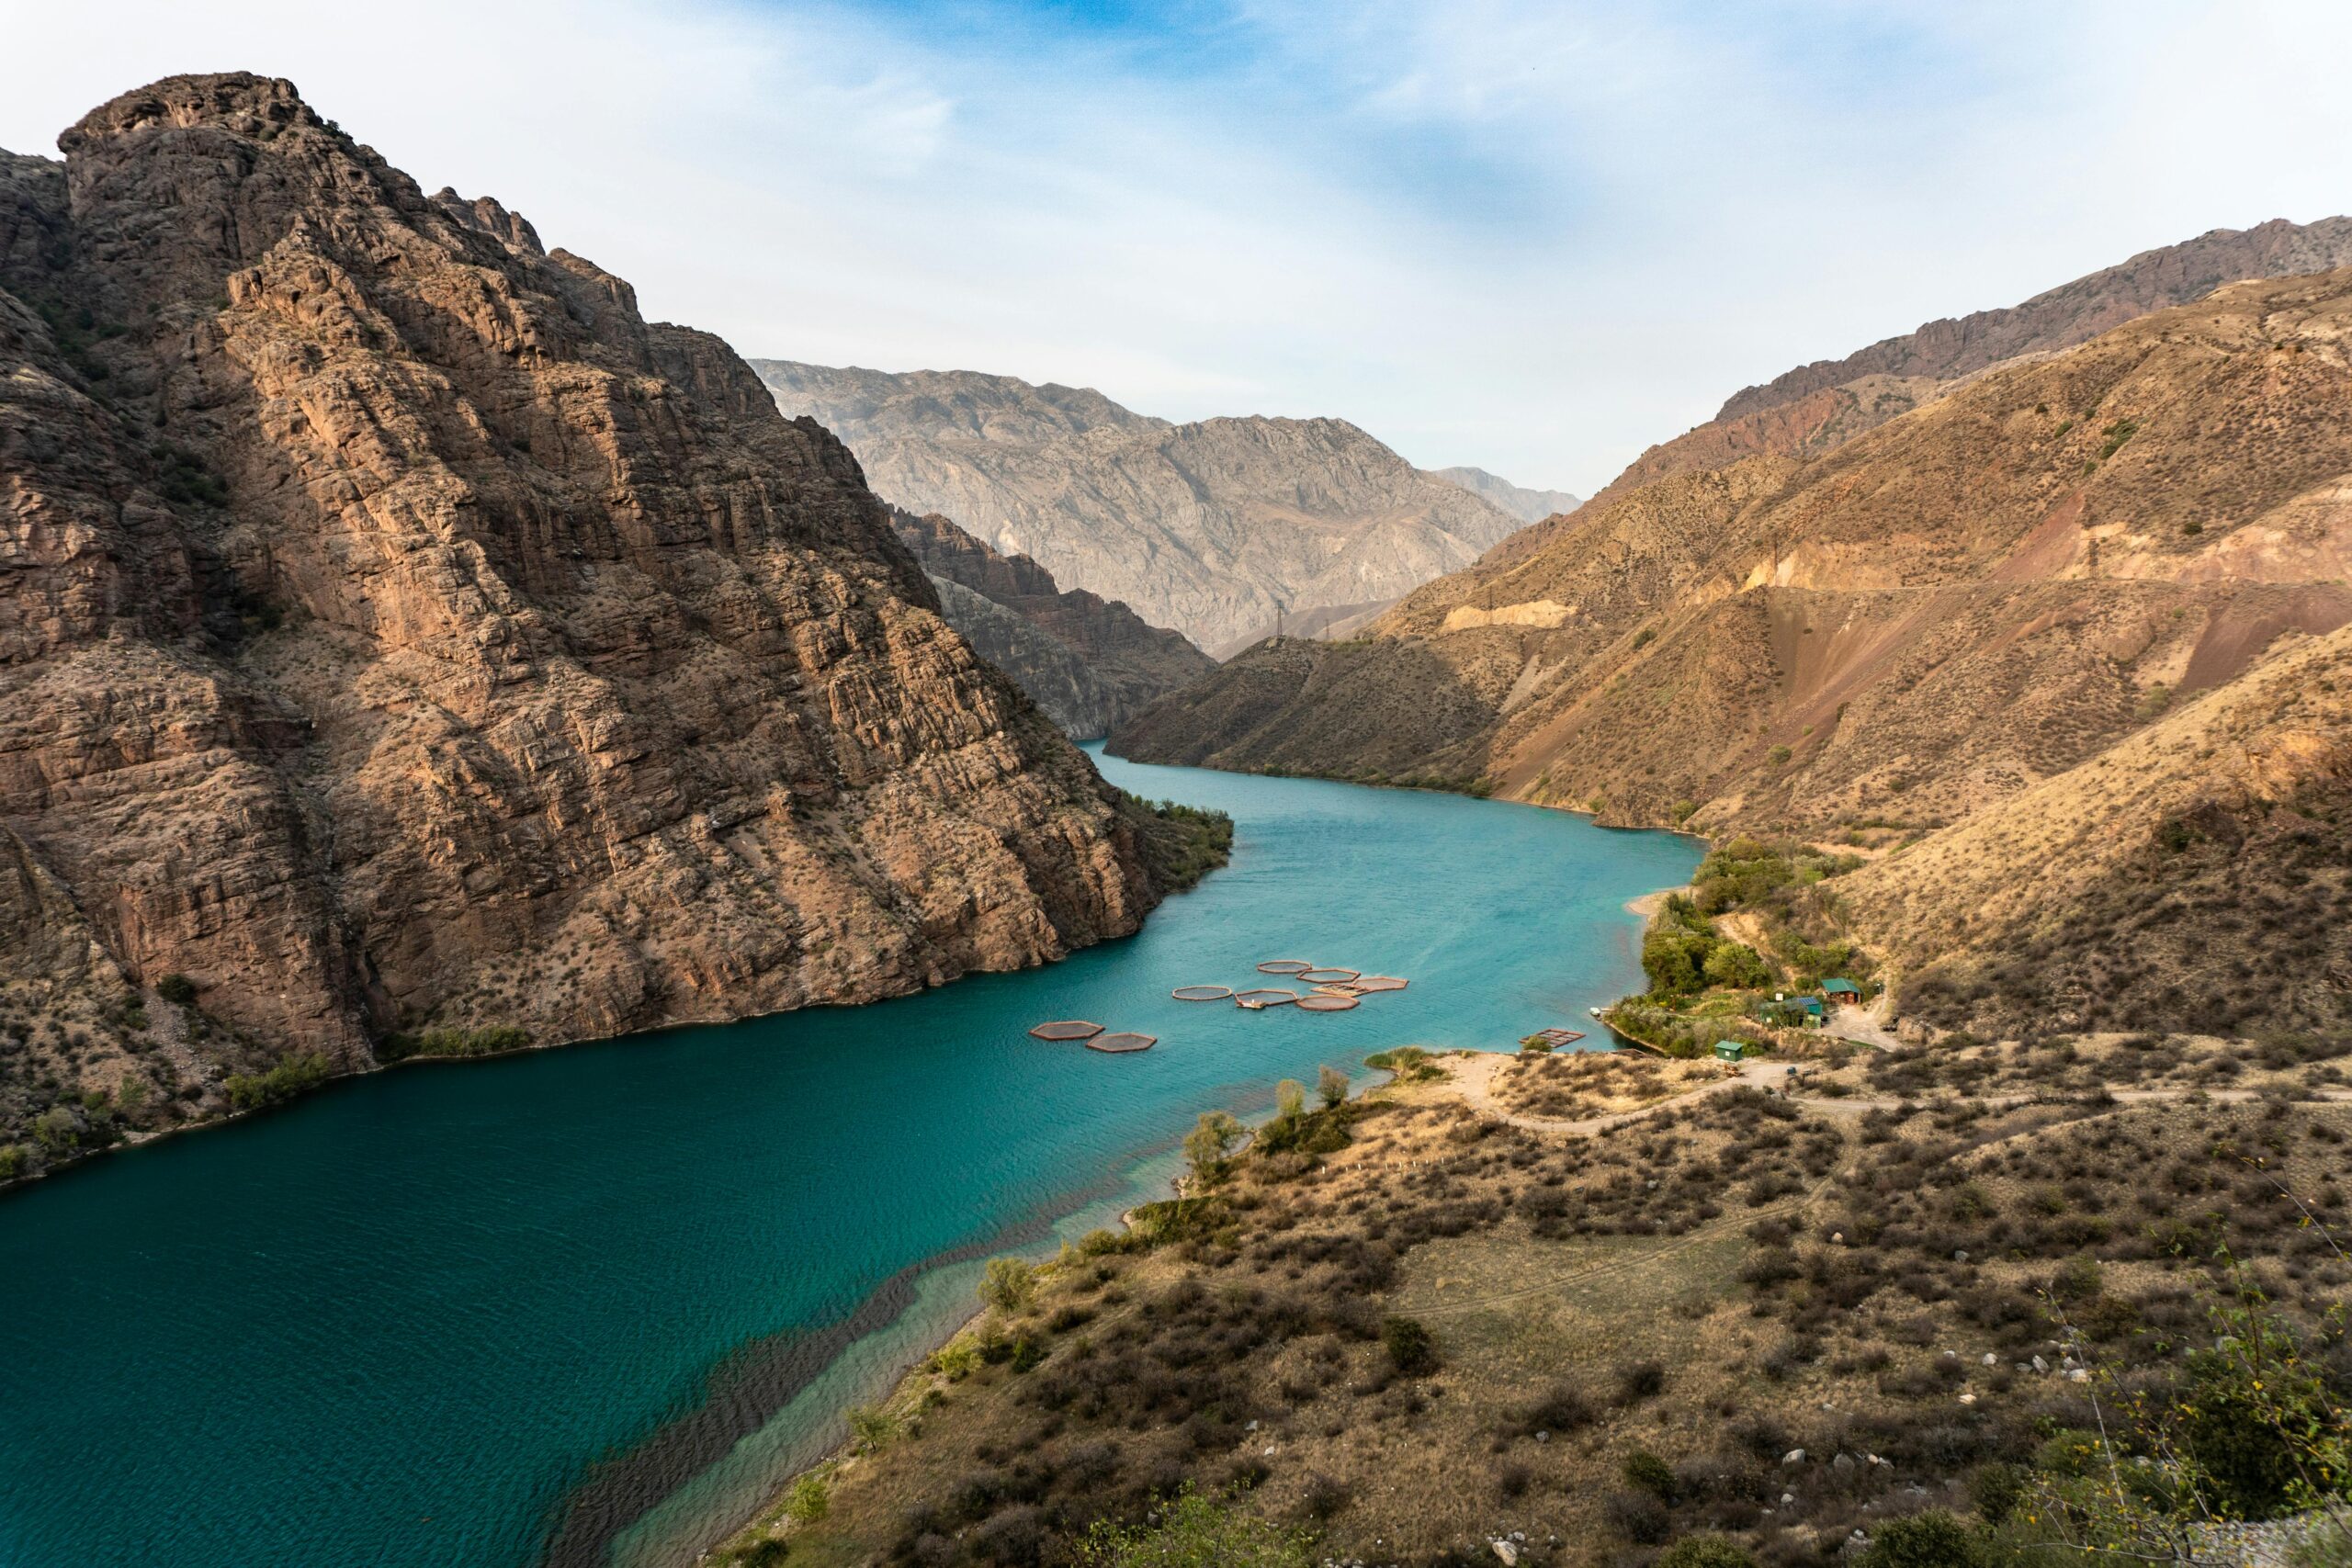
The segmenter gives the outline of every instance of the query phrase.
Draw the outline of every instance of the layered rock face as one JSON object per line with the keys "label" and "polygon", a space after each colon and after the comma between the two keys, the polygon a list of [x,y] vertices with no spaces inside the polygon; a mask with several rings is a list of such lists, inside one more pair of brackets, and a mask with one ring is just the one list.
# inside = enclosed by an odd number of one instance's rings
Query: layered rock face
{"label": "layered rock face", "polygon": [[[2299,682],[2352,682],[2340,636],[2352,607],[2352,268],[2314,276],[2235,285],[2058,353],[1997,370],[1811,461],[1770,455],[1661,479],[1527,531],[1479,564],[1414,592],[1350,646],[1287,641],[1253,649],[1114,735],[1113,750],[1136,759],[1486,787],[1516,798],[1595,809],[1610,821],[1826,832],[1865,828],[1931,835],[1854,902],[1863,933],[1915,964],[1937,946],[1987,961],[2025,916],[1978,891],[1963,901],[1984,917],[1962,926],[1927,886],[1962,885],[1925,870],[1937,834],[1997,811],[2041,819],[2095,784],[2114,749],[2200,694],[2225,692],[2290,655],[2314,661]],[[2143,847],[2222,768],[2202,743],[2151,751],[2170,760],[2165,804],[2088,819],[2117,842]],[[2339,731],[2337,739],[2292,745],[2311,770],[2260,798],[2324,818],[2343,759]],[[2092,907],[2095,877],[2039,906],[2038,921]],[[2036,861],[1988,852],[1987,876],[2023,878]],[[2253,796],[2223,790],[2211,810],[2244,823]],[[2290,861],[2302,838],[2241,835]],[[2325,1016],[2308,998],[2277,1019]]]}
{"label": "layered rock face", "polygon": [[1730,397],[1713,421],[1646,451],[1601,493],[1611,497],[1672,474],[1715,468],[1751,456],[1817,457],[1894,417],[1950,393],[1971,378],[2019,358],[2065,350],[2143,315],[2197,300],[2226,282],[2314,274],[2352,264],[2352,218],[2337,217],[2301,226],[2276,219],[2246,231],[2217,230],[2176,245],[2149,251],[2008,308],[1938,320],[1838,359],[1814,362]]}
{"label": "layered rock face", "polygon": [[753,360],[784,410],[814,417],[851,445],[880,494],[915,513],[945,514],[1001,554],[1029,556],[1064,583],[1126,603],[1152,625],[1173,627],[1219,658],[1274,630],[1278,620],[1384,604],[1434,576],[1464,567],[1519,527],[1521,520],[1458,485],[1418,469],[1360,429],[1340,420],[1219,419],[1179,426],[1132,412],[1095,392],[967,372],[887,373]]}
{"label": "layered rock face", "polygon": [[933,581],[947,620],[989,660],[1014,680],[1067,734],[1080,739],[1097,739],[1158,698],[1215,670],[1216,663],[1177,632],[1148,625],[1126,605],[1080,590],[1061,591],[1052,575],[1025,556],[1004,557],[940,515],[921,517],[892,507],[892,525]]}
{"label": "layered rock face", "polygon": [[[0,946],[11,1040],[0,1141],[46,1100],[130,1082],[209,1108],[219,1071],[311,1051],[359,1068],[394,1032],[514,1025],[540,1043],[905,991],[974,969],[1031,964],[1136,927],[1153,898],[1128,826],[1085,760],[956,633],[848,452],[813,421],[785,421],[753,372],[715,338],[639,318],[628,285],[538,238],[494,201],[431,196],[304,106],[290,84],[242,74],[170,79],[98,108],[60,139],[67,160],[0,163]],[[135,991],[174,975],[194,984],[199,1010],[137,1019]]]}

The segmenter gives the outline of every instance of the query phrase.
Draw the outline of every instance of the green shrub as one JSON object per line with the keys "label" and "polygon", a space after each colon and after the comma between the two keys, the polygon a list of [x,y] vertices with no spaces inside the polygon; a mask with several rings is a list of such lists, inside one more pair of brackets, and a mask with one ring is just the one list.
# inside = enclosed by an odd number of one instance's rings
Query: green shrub
{"label": "green shrub", "polygon": [[1859,1560],[1858,1568],[1975,1568],[1979,1562],[1978,1545],[1965,1527],[1949,1512],[1929,1510],[1911,1516],[1884,1520],[1876,1527],[1869,1544]]}
{"label": "green shrub", "polygon": [[164,1001],[183,1008],[193,1006],[197,1000],[198,989],[192,980],[184,974],[175,972],[164,976],[157,981],[154,988],[159,998]]}
{"label": "green shrub", "polygon": [[0,1145],[0,1181],[11,1180],[24,1173],[29,1160],[29,1151],[21,1144]]}
{"label": "green shrub", "polygon": [[279,1103],[317,1087],[330,1076],[333,1067],[324,1055],[313,1053],[298,1055],[259,1075],[241,1074],[228,1076],[222,1085],[232,1111],[246,1111]]}
{"label": "green shrub", "polygon": [[1994,1461],[1978,1467],[1968,1479],[1972,1503],[1980,1517],[1989,1524],[2000,1524],[2007,1519],[2024,1495],[2027,1480],[2026,1472],[2019,1466],[2001,1461]]}
{"label": "green shrub", "polygon": [[1769,765],[1776,768],[1783,766],[1792,759],[1792,750],[1788,745],[1774,745],[1766,755]]}
{"label": "green shrub", "polygon": [[860,1451],[871,1453],[877,1450],[899,1434],[900,1423],[885,1408],[878,1405],[852,1406],[845,1414],[854,1442]]}
{"label": "green shrub", "polygon": [[1673,1470],[1659,1457],[1646,1450],[1637,1450],[1625,1458],[1622,1472],[1627,1483],[1657,1498],[1659,1502],[1670,1506],[1676,1502],[1679,1487]]}
{"label": "green shrub", "polygon": [[1088,1568],[1314,1568],[1313,1538],[1304,1530],[1253,1517],[1222,1501],[1199,1495],[1188,1486],[1165,1511],[1157,1529],[1097,1520],[1080,1551],[1079,1561]]}
{"label": "green shrub", "polygon": [[978,1293],[984,1303],[1004,1313],[1012,1314],[1025,1310],[1034,1299],[1037,1284],[1036,1270],[1033,1265],[1017,1258],[1005,1257],[990,1259],[986,1266]]}
{"label": "green shrub", "polygon": [[1729,1537],[1713,1532],[1702,1532],[1684,1537],[1673,1542],[1656,1559],[1656,1568],[1756,1568],[1756,1560],[1747,1549]]}
{"label": "green shrub", "polygon": [[823,1519],[829,1511],[830,1504],[829,1490],[823,1478],[813,1472],[799,1476],[789,1489],[785,1507],[786,1517],[797,1524],[806,1525]]}
{"label": "green shrub", "polygon": [[1318,1100],[1327,1110],[1336,1108],[1347,1100],[1350,1087],[1348,1077],[1344,1072],[1325,1064],[1317,1068],[1317,1092]]}
{"label": "green shrub", "polygon": [[1440,1360],[1433,1338],[1424,1325],[1413,1318],[1392,1314],[1383,1320],[1381,1331],[1382,1343],[1394,1371],[1404,1377],[1427,1377],[1438,1370]]}

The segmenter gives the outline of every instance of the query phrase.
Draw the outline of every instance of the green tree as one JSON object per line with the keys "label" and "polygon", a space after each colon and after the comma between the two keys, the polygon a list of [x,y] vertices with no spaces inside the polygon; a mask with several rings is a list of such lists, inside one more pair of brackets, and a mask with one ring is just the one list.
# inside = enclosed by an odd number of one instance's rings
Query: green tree
{"label": "green tree", "polygon": [[1759,989],[1770,984],[1770,971],[1760,955],[1751,947],[1742,943],[1727,942],[1718,944],[1708,953],[1703,964],[1704,978],[1714,985],[1741,989]]}
{"label": "green tree", "polygon": [[1285,1078],[1278,1082],[1275,1092],[1277,1116],[1286,1120],[1295,1120],[1304,1114],[1306,1093],[1304,1085],[1295,1080]]}
{"label": "green tree", "polygon": [[1343,1071],[1324,1064],[1317,1069],[1317,1090],[1318,1099],[1325,1109],[1335,1109],[1347,1100],[1350,1087],[1348,1077]]}
{"label": "green tree", "polygon": [[1229,1113],[1220,1110],[1202,1113],[1192,1132],[1185,1136],[1182,1146],[1196,1189],[1204,1190],[1222,1180],[1229,1169],[1228,1161],[1234,1145],[1242,1134],[1242,1125]]}

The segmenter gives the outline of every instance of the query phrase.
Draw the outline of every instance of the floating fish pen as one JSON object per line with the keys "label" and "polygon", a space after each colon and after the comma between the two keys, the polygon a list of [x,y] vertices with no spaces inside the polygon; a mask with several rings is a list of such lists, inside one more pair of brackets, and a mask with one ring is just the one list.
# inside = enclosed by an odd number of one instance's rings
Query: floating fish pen
{"label": "floating fish pen", "polygon": [[1409,982],[1403,978],[1381,976],[1361,976],[1348,983],[1352,989],[1360,993],[1369,993],[1396,991],[1406,989]]}
{"label": "floating fish pen", "polygon": [[1314,989],[1316,994],[1351,997],[1360,995],[1356,987],[1348,984],[1328,983],[1316,986]]}
{"label": "floating fish pen", "polygon": [[1121,1032],[1099,1034],[1085,1042],[1087,1049],[1111,1054],[1127,1054],[1148,1050],[1156,1043],[1156,1037],[1136,1032]]}
{"label": "floating fish pen", "polygon": [[1351,995],[1318,992],[1298,998],[1295,1004],[1302,1011],[1321,1012],[1333,1012],[1351,1010],[1359,1006],[1359,998]]}
{"label": "floating fish pen", "polygon": [[1242,991],[1235,994],[1232,999],[1241,1008],[1255,1010],[1267,1007],[1296,1002],[1300,999],[1296,992],[1285,989],[1263,988]]}
{"label": "floating fish pen", "polygon": [[1261,973],[1287,976],[1302,975],[1314,967],[1311,964],[1302,961],[1281,959],[1260,963],[1256,967]]}
{"label": "floating fish pen", "polygon": [[1587,1037],[1582,1032],[1560,1028],[1550,1028],[1536,1032],[1531,1038],[1547,1048],[1556,1048],[1576,1043]]}
{"label": "floating fish pen", "polygon": [[1170,992],[1174,999],[1189,1001],[1211,1001],[1227,999],[1235,995],[1231,988],[1219,986],[1204,986],[1181,987]]}
{"label": "floating fish pen", "polygon": [[1103,1025],[1082,1020],[1064,1020],[1043,1022],[1026,1032],[1036,1039],[1057,1042],[1088,1041],[1102,1033]]}
{"label": "floating fish pen", "polygon": [[1312,968],[1300,973],[1297,976],[1301,981],[1311,984],[1351,983],[1359,977],[1359,972],[1343,968]]}

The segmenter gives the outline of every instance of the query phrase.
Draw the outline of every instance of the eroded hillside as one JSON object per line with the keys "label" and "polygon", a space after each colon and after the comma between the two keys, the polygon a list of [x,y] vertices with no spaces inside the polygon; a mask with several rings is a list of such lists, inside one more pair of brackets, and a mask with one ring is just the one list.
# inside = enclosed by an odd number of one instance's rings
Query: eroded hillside
{"label": "eroded hillside", "polygon": [[[1112,743],[1134,758],[1469,788],[1594,811],[1609,821],[1927,840],[1853,881],[1856,929],[1916,973],[1944,1020],[1999,1027],[2144,1026],[2195,1004],[2220,1028],[2342,1020],[2352,964],[2335,939],[2334,882],[2307,879],[2333,836],[2344,761],[2333,718],[2308,713],[2280,743],[2306,764],[2292,790],[2233,794],[2226,759],[2150,728],[2207,693],[2267,715],[2264,671],[2281,663],[2319,706],[2352,671],[2338,629],[2352,619],[2352,270],[2230,287],[2058,354],[2007,367],[1813,460],[1768,456],[1667,477],[1526,531],[1472,569],[1417,591],[1353,643],[1258,648],[1142,716]],[[2225,883],[2191,886],[2201,855],[2210,879],[2234,855],[2275,873],[2279,907],[2237,932]],[[2130,857],[2186,822],[2201,847],[2133,870]],[[2259,967],[2281,922],[2302,942],[2290,980]],[[2096,786],[2128,757],[2148,790],[2118,795]],[[2157,932],[2185,899],[2207,912]]]}

